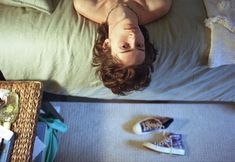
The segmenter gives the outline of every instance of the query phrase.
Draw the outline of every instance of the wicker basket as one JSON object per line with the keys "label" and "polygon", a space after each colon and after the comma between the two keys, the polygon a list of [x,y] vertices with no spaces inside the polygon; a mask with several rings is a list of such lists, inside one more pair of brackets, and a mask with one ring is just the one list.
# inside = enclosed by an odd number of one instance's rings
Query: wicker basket
{"label": "wicker basket", "polygon": [[38,81],[0,81],[0,88],[3,89],[8,89],[12,91],[17,93],[19,96],[19,114],[17,119],[12,125],[11,129],[15,132],[16,136],[13,151],[11,157],[11,161],[14,162],[27,162],[32,160],[32,154],[34,141],[35,137],[36,127],[38,117],[39,109],[41,103],[42,93],[42,83]]}

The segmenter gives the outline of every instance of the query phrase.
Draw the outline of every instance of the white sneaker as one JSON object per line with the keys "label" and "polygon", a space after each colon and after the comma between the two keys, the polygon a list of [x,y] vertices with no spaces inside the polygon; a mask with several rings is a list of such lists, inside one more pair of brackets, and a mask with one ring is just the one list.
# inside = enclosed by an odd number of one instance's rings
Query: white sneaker
{"label": "white sneaker", "polygon": [[133,132],[137,134],[147,134],[153,132],[158,131],[162,129],[166,129],[173,121],[173,118],[167,117],[154,116],[152,117],[148,117],[140,121],[133,126]]}

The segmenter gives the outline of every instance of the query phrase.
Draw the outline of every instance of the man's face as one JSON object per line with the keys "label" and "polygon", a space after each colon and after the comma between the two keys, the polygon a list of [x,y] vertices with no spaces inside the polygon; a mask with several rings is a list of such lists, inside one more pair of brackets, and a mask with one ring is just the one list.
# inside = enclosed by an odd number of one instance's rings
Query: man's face
{"label": "man's face", "polygon": [[145,46],[144,37],[139,27],[132,24],[122,24],[120,23],[113,28],[111,33],[109,33],[109,37],[106,41],[111,49],[111,53],[113,56],[118,58],[124,65],[129,66],[134,65],[138,65],[143,63],[145,59]]}

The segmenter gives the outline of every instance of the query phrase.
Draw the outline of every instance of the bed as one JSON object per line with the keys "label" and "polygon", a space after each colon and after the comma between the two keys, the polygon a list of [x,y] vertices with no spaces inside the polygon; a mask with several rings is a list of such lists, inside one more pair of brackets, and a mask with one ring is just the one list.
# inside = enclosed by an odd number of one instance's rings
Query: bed
{"label": "bed", "polygon": [[[204,4],[203,0],[174,0],[170,13],[159,20],[146,26],[150,34],[150,38],[154,45],[159,50],[159,54],[154,64],[155,71],[152,76],[152,81],[149,87],[142,91],[138,91],[126,96],[118,96],[113,94],[109,89],[105,88],[100,80],[95,74],[95,69],[91,66],[92,60],[92,53],[95,40],[97,36],[96,31],[97,25],[75,12],[73,5],[72,0],[60,0],[49,5],[55,6],[44,11],[27,6],[8,5],[5,0],[0,0],[0,69],[7,80],[41,80],[44,84],[44,90],[49,93],[64,95],[103,99],[141,100],[148,101],[204,101],[235,102],[235,61],[219,63],[215,65],[210,64],[213,59],[212,36],[212,30],[206,26],[205,21],[208,17],[207,8]],[[51,0],[43,0],[49,2]]]}

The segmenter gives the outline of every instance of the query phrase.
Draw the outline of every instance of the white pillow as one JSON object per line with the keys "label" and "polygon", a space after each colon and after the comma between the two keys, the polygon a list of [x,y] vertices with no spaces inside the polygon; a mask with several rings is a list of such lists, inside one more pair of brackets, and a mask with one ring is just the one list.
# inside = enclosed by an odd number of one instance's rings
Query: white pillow
{"label": "white pillow", "polygon": [[211,45],[209,57],[209,62],[208,62],[210,67],[217,67],[222,65],[235,64],[235,1],[233,0],[204,0],[204,3],[207,11],[208,17],[205,21],[206,26],[210,28],[211,30]]}
{"label": "white pillow", "polygon": [[53,13],[54,10],[56,6],[52,5],[55,3],[51,2],[54,0],[0,0],[0,4],[1,4],[17,7],[28,7],[33,8],[39,11],[49,14]]}

